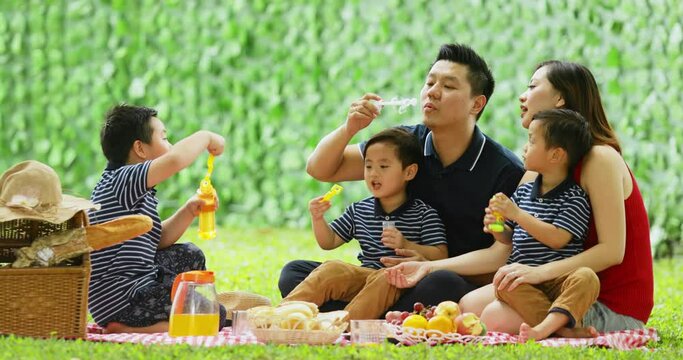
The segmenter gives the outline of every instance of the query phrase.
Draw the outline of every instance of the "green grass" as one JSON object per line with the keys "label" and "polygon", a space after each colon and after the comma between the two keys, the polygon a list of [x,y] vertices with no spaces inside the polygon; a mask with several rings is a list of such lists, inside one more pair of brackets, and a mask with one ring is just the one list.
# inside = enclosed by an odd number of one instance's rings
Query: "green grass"
{"label": "green grass", "polygon": [[[464,358],[488,359],[549,358],[555,359],[578,358],[612,359],[635,358],[683,358],[683,326],[681,326],[683,301],[683,284],[677,274],[683,273],[683,259],[655,262],[656,291],[655,296],[656,305],[648,326],[657,328],[661,338],[659,343],[651,345],[651,351],[622,351],[594,348],[544,348],[537,344],[487,347],[474,346],[400,347],[386,345],[369,347],[244,345],[213,348],[202,348],[186,346],[150,346],[57,340],[41,340],[9,336],[0,338],[0,359],[35,359],[46,358],[69,359],[170,359],[185,358],[214,359],[237,358],[241,359],[302,358],[357,359],[363,358],[382,359],[416,358],[421,359]],[[209,268],[217,273],[217,291],[238,290],[250,291],[266,295],[277,303],[280,298],[277,289],[277,280],[280,268],[288,261],[294,259],[330,259],[337,258],[354,262],[357,249],[355,243],[331,252],[325,252],[317,248],[310,232],[306,230],[283,230],[279,229],[247,230],[224,229],[215,241],[195,241],[206,253]]]}

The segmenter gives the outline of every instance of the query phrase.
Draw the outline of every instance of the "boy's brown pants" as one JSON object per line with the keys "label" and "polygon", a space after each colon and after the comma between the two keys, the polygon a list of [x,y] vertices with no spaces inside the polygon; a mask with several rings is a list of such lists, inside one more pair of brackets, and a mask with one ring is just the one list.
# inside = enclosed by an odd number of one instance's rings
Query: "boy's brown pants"
{"label": "boy's brown pants", "polygon": [[495,289],[497,299],[504,302],[514,309],[523,319],[527,324],[533,327],[541,323],[550,312],[560,312],[570,317],[566,327],[572,328],[581,325],[583,317],[598,297],[600,288],[600,282],[595,272],[585,266],[557,278],[537,285],[523,284],[511,291]]}
{"label": "boy's brown pants", "polygon": [[376,319],[382,316],[386,310],[396,302],[402,293],[401,289],[389,284],[385,278],[384,271],[352,265],[338,260],[325,262],[308,275],[283,301],[299,300],[311,302],[320,306],[327,301],[334,300],[349,302],[345,309],[349,314],[349,319]]}

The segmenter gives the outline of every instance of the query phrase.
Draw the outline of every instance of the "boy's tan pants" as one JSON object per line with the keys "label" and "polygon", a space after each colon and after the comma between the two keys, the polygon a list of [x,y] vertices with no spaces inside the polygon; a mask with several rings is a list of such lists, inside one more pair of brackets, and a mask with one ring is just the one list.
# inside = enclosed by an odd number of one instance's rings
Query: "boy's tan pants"
{"label": "boy's tan pants", "polygon": [[334,300],[349,302],[345,308],[349,313],[349,319],[376,319],[382,316],[386,310],[396,302],[402,293],[401,289],[389,284],[385,278],[384,271],[352,265],[338,260],[325,262],[308,275],[283,301],[299,300],[311,302],[320,306],[327,301]]}
{"label": "boy's tan pants", "polygon": [[570,317],[566,327],[572,328],[576,326],[581,326],[582,319],[591,306],[597,299],[600,289],[600,282],[594,271],[587,267],[583,267],[555,279],[537,285],[523,284],[511,291],[495,289],[497,299],[504,302],[514,309],[523,319],[527,324],[533,327],[541,323],[550,312],[560,312]]}

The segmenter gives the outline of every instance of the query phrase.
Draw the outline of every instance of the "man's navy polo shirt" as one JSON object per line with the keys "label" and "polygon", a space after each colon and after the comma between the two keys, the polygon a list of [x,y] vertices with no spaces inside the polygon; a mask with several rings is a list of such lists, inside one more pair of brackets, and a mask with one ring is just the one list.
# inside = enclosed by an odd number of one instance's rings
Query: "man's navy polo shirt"
{"label": "man's navy polo shirt", "polygon": [[[492,236],[483,232],[483,219],[489,200],[494,194],[501,192],[509,196],[514,192],[524,172],[523,164],[512,152],[485,135],[475,126],[472,140],[469,146],[460,158],[450,165],[443,167],[433,145],[431,131],[424,125],[402,127],[417,136],[423,151],[417,175],[407,186],[411,196],[422,200],[437,210],[445,226],[449,253],[449,258],[472,251],[489,247],[494,241]],[[361,155],[365,146],[364,141],[360,145]]]}

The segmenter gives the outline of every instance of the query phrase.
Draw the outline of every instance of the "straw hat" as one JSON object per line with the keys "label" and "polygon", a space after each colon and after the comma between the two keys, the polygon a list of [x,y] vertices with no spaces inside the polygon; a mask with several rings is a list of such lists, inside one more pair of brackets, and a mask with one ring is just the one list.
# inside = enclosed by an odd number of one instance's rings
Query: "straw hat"
{"label": "straw hat", "polygon": [[29,160],[17,164],[6,171],[0,176],[0,222],[4,222],[19,219],[35,219],[57,224],[62,223],[71,218],[80,211],[94,208],[99,210],[99,205],[94,204],[88,200],[62,194],[60,180],[56,172],[50,167],[37,161]]}
{"label": "straw hat", "polygon": [[217,301],[227,309],[227,318],[231,319],[232,315],[231,311],[236,310],[246,310],[258,306],[270,306],[271,302],[270,299],[264,296],[252,293],[240,291],[231,291],[227,292],[224,292],[217,294]]}

